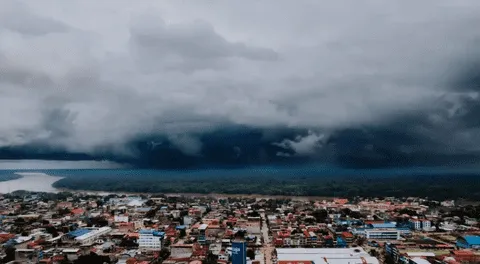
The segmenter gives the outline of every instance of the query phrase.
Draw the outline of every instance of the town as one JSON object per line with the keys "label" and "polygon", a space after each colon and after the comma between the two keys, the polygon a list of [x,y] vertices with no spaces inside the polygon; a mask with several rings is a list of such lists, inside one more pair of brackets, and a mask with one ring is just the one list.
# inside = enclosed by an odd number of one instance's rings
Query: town
{"label": "town", "polygon": [[105,194],[76,192],[41,193],[18,191],[0,196],[0,216],[1,220],[0,241],[2,245],[1,263],[113,263],[142,264],[153,263],[176,264],[346,264],[429,264],[480,263],[480,242],[479,205],[468,201],[438,201],[414,197],[342,198],[271,197],[204,195]]}

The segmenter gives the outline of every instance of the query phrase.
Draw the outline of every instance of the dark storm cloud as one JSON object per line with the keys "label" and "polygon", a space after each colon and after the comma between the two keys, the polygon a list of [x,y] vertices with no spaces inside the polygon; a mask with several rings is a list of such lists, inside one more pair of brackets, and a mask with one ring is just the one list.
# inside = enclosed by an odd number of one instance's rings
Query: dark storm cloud
{"label": "dark storm cloud", "polygon": [[175,167],[320,162],[333,162],[346,166],[398,166],[472,162],[480,149],[479,109],[479,78],[480,3],[476,1],[379,1],[328,3],[308,0],[297,2],[279,0],[274,2],[197,1],[186,3],[175,1],[116,1],[114,6],[110,2],[60,1],[0,1],[0,157],[7,158],[110,159],[144,166]]}

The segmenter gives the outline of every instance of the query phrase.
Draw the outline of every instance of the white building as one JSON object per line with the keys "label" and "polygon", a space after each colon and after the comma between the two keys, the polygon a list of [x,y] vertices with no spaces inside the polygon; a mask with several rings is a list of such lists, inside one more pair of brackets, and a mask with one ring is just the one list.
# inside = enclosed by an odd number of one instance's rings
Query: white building
{"label": "white building", "polygon": [[431,231],[431,221],[429,220],[423,219],[413,218],[409,220],[410,226],[412,229],[417,230]]}
{"label": "white building", "polygon": [[415,230],[421,230],[422,226],[422,222],[418,219],[411,219],[409,220],[410,226],[411,228]]}
{"label": "white building", "polygon": [[478,221],[477,220],[473,218],[465,217],[465,223],[468,225],[474,225],[478,224]]}
{"label": "white building", "polygon": [[369,229],[365,230],[365,235],[367,239],[382,240],[399,240],[401,237],[401,233],[399,230],[395,229]]}
{"label": "white building", "polygon": [[114,218],[114,222],[117,223],[123,222],[128,223],[129,221],[129,217],[124,215],[115,215]]}
{"label": "white building", "polygon": [[183,219],[183,224],[187,226],[191,226],[193,221],[193,218],[189,216],[184,216]]}
{"label": "white building", "polygon": [[354,248],[277,248],[278,264],[283,264],[292,263],[296,261],[311,261],[316,264],[355,264],[380,264],[377,258],[371,256],[360,247],[356,247]]}
{"label": "white building", "polygon": [[163,232],[159,232],[154,230],[150,230],[144,229],[146,230],[140,230],[139,234],[139,238],[138,242],[139,246],[140,249],[144,249],[161,250],[162,246],[162,241],[164,237],[165,233]]}
{"label": "white building", "polygon": [[454,200],[448,200],[441,202],[441,206],[448,207],[454,207],[455,205],[455,204]]}
{"label": "white building", "polygon": [[79,236],[75,238],[75,241],[80,243],[83,245],[87,244],[91,244],[93,243],[100,237],[111,232],[112,230],[112,228],[108,227],[101,227],[101,228],[94,230],[83,235]]}
{"label": "white building", "polygon": [[431,221],[429,220],[422,220],[422,227],[424,231],[431,231]]}
{"label": "white building", "polygon": [[172,209],[171,214],[173,218],[177,218],[180,217],[180,211],[178,210],[173,210]]}

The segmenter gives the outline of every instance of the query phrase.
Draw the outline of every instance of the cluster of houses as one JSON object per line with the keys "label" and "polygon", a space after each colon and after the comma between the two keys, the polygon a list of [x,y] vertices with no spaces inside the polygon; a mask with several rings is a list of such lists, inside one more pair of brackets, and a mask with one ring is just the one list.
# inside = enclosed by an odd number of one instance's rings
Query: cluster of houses
{"label": "cluster of houses", "polygon": [[[349,200],[345,199],[316,200],[263,198],[239,198],[212,196],[146,195],[129,195],[73,193],[52,194],[19,192],[0,196],[0,243],[2,247],[0,258],[3,263],[107,263],[226,264],[230,263],[237,264],[352,263],[366,264],[387,263],[466,263],[480,261],[478,250],[480,246],[478,224],[474,218],[461,217],[460,221],[452,216],[443,216],[434,208],[415,198],[393,199],[395,198]],[[232,245],[242,242],[246,246],[240,262],[232,256],[240,251]],[[456,208],[448,203],[444,206],[439,203],[441,208]]]}

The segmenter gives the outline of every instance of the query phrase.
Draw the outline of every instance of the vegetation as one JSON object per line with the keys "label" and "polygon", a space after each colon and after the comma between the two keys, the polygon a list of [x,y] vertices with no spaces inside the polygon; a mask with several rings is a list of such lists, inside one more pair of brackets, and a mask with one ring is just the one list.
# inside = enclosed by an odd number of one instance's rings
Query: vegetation
{"label": "vegetation", "polygon": [[14,174],[0,174],[0,182],[13,180],[22,178],[22,176]]}
{"label": "vegetation", "polygon": [[357,196],[366,197],[390,196],[401,197],[413,196],[426,197],[433,199],[462,198],[474,200],[480,200],[480,186],[479,175],[474,174],[452,175],[431,175],[381,176],[377,175],[371,176],[288,176],[284,175],[258,176],[254,175],[244,176],[226,176],[221,174],[211,175],[180,174],[166,175],[137,175],[133,173],[129,175],[106,174],[77,174],[65,177],[55,183],[53,187],[79,190],[139,192],[150,193],[196,193],[251,194],[309,196],[334,196],[353,197]]}

